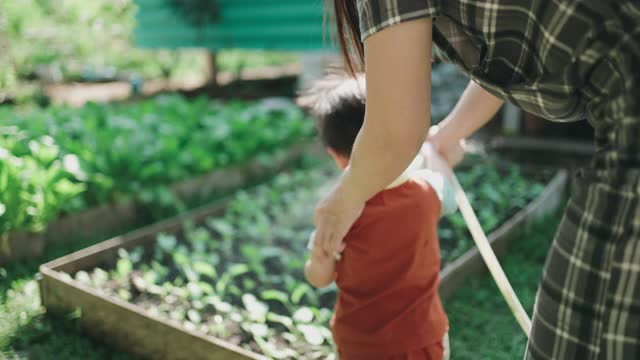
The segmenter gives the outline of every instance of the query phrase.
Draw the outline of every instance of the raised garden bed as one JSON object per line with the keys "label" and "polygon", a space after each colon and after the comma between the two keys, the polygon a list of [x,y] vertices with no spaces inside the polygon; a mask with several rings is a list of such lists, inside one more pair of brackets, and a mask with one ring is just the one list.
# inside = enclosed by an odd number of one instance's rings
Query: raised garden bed
{"label": "raised garden bed", "polygon": [[225,71],[217,74],[214,87],[208,83],[204,74],[192,79],[182,79],[176,80],[168,79],[117,81],[96,83],[84,82],[78,82],[47,85],[43,90],[52,104],[61,105],[81,106],[89,102],[106,103],[123,102],[154,97],[161,94],[176,93],[192,98],[202,96],[218,99],[257,99],[276,96],[289,97],[295,96],[296,85],[301,71],[299,64],[289,64],[280,66],[271,66],[233,71]]}
{"label": "raised garden bed", "polygon": [[[283,174],[269,184],[248,192],[242,192],[231,199],[105,242],[41,266],[41,289],[43,303],[51,313],[64,313],[80,308],[86,330],[119,347],[145,358],[203,359],[208,358],[234,359],[261,358],[260,353],[273,358],[322,359],[332,356],[332,340],[327,326],[335,296],[335,287],[315,292],[304,282],[302,272],[306,242],[311,228],[311,217],[316,200],[335,172],[322,167],[316,170]],[[516,166],[498,166],[498,171],[481,164],[459,174],[461,181],[470,193],[474,204],[487,207],[509,193],[524,203],[504,210],[490,237],[497,246],[506,246],[512,228],[520,226],[553,207],[553,201],[560,198],[566,174],[562,172],[555,175],[535,172],[547,180],[553,178],[546,186],[522,174]],[[478,271],[472,249],[460,257],[470,268],[453,258],[456,249],[473,246],[467,236],[445,239],[442,232],[459,232],[461,227],[453,219],[440,228],[443,251],[443,292],[450,291],[451,272]],[[468,187],[479,181],[479,175],[472,173],[477,167],[484,167],[482,178],[499,178],[493,190]],[[495,214],[479,212],[481,222],[486,225]]]}
{"label": "raised garden bed", "polygon": [[[139,219],[149,212],[162,217],[162,211],[173,209],[180,200],[189,201],[196,195],[203,199],[214,190],[220,193],[248,184],[264,175],[272,174],[292,163],[304,153],[305,144],[313,133],[313,124],[291,101],[276,99],[250,103],[236,101],[224,103],[198,99],[191,101],[175,96],[165,96],[139,103],[114,106],[91,104],[81,109],[55,108],[27,113],[0,109],[0,180],[0,245],[0,254],[15,253],[7,250],[15,241],[8,239],[9,234],[16,232],[45,234],[44,238],[59,238],[66,240],[99,233],[100,222],[92,224],[91,219],[108,218],[107,213],[121,213],[122,227],[116,220],[105,222],[104,228],[118,230],[131,223],[128,218]],[[194,185],[202,189],[199,193],[193,190]],[[42,235],[35,235],[33,239],[42,239]]]}
{"label": "raised garden bed", "polygon": [[[567,171],[561,170],[556,173],[537,197],[522,209],[518,211],[508,220],[498,227],[488,235],[488,239],[495,253],[499,257],[506,253],[514,236],[537,220],[554,211],[563,203],[567,182]],[[486,270],[486,266],[477,248],[473,247],[450,263],[446,265],[441,273],[441,281],[440,294],[445,299],[451,296],[464,279],[473,274]]]}
{"label": "raised garden bed", "polygon": [[[116,234],[136,226],[141,226],[148,222],[151,217],[147,208],[139,202],[129,201],[124,203],[102,205],[78,212],[66,215],[49,223],[45,232],[15,231],[7,234],[0,249],[0,265],[23,258],[40,256],[46,244],[62,244],[84,239],[97,235]],[[258,156],[244,164],[214,171],[203,175],[176,183],[169,188],[176,199],[185,202],[197,202],[201,199],[206,199],[254,184],[290,167],[306,156],[314,156],[320,148],[313,143],[302,142],[267,156]]]}

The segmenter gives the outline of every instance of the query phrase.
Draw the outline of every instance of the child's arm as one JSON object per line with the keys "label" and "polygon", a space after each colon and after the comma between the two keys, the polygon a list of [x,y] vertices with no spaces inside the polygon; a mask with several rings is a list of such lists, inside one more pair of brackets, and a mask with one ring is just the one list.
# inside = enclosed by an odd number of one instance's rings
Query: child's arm
{"label": "child's arm", "polygon": [[311,250],[310,258],[308,260],[305,265],[304,273],[307,280],[311,285],[317,288],[323,288],[329,285],[334,281],[335,267],[336,261],[334,257],[325,253],[323,249],[318,246],[314,246]]}

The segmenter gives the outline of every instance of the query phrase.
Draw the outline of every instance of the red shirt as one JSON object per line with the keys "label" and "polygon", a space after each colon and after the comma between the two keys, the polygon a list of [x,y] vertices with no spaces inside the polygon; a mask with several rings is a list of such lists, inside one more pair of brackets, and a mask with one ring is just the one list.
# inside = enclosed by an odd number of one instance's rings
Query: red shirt
{"label": "red shirt", "polygon": [[350,359],[374,359],[408,351],[432,344],[442,339],[449,325],[438,293],[440,266],[440,251],[437,233],[437,224],[440,217],[441,203],[435,191],[423,180],[412,179],[396,187],[382,191],[367,202],[362,214],[350,230],[345,239],[347,245],[336,267],[336,283],[339,290],[332,326],[333,336],[341,355]]}

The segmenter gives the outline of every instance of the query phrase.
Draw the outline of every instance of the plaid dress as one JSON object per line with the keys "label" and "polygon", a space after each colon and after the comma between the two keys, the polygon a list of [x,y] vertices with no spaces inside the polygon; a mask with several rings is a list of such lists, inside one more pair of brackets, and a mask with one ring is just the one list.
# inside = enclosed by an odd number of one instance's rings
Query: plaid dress
{"label": "plaid dress", "polygon": [[434,17],[433,41],[446,57],[485,89],[531,113],[556,121],[568,121],[586,118],[595,129],[596,152],[590,165],[576,174],[575,189],[547,259],[534,311],[533,325],[525,359],[640,359],[640,0],[613,1],[599,0],[571,1],[553,0],[357,0],[362,40],[382,29],[404,21],[425,17]]}

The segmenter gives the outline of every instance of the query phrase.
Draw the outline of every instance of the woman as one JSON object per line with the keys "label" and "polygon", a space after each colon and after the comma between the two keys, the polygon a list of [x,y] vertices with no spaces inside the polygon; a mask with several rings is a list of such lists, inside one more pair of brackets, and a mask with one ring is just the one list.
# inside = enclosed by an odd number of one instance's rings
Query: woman
{"label": "woman", "polygon": [[533,326],[526,352],[526,359],[639,359],[640,353],[640,2],[591,0],[566,2],[561,1],[473,0],[335,0],[335,17],[341,48],[352,73],[364,65],[367,82],[367,106],[365,122],[354,147],[350,167],[336,187],[319,205],[315,214],[316,240],[328,252],[339,250],[344,235],[359,215],[365,201],[387,185],[407,167],[424,141],[429,126],[432,43],[472,79],[454,110],[428,139],[445,156],[454,145],[486,123],[506,99],[529,112],[554,120],[565,121],[586,118],[595,129],[596,149],[591,165],[576,174],[575,189],[547,259],[534,311]]}

